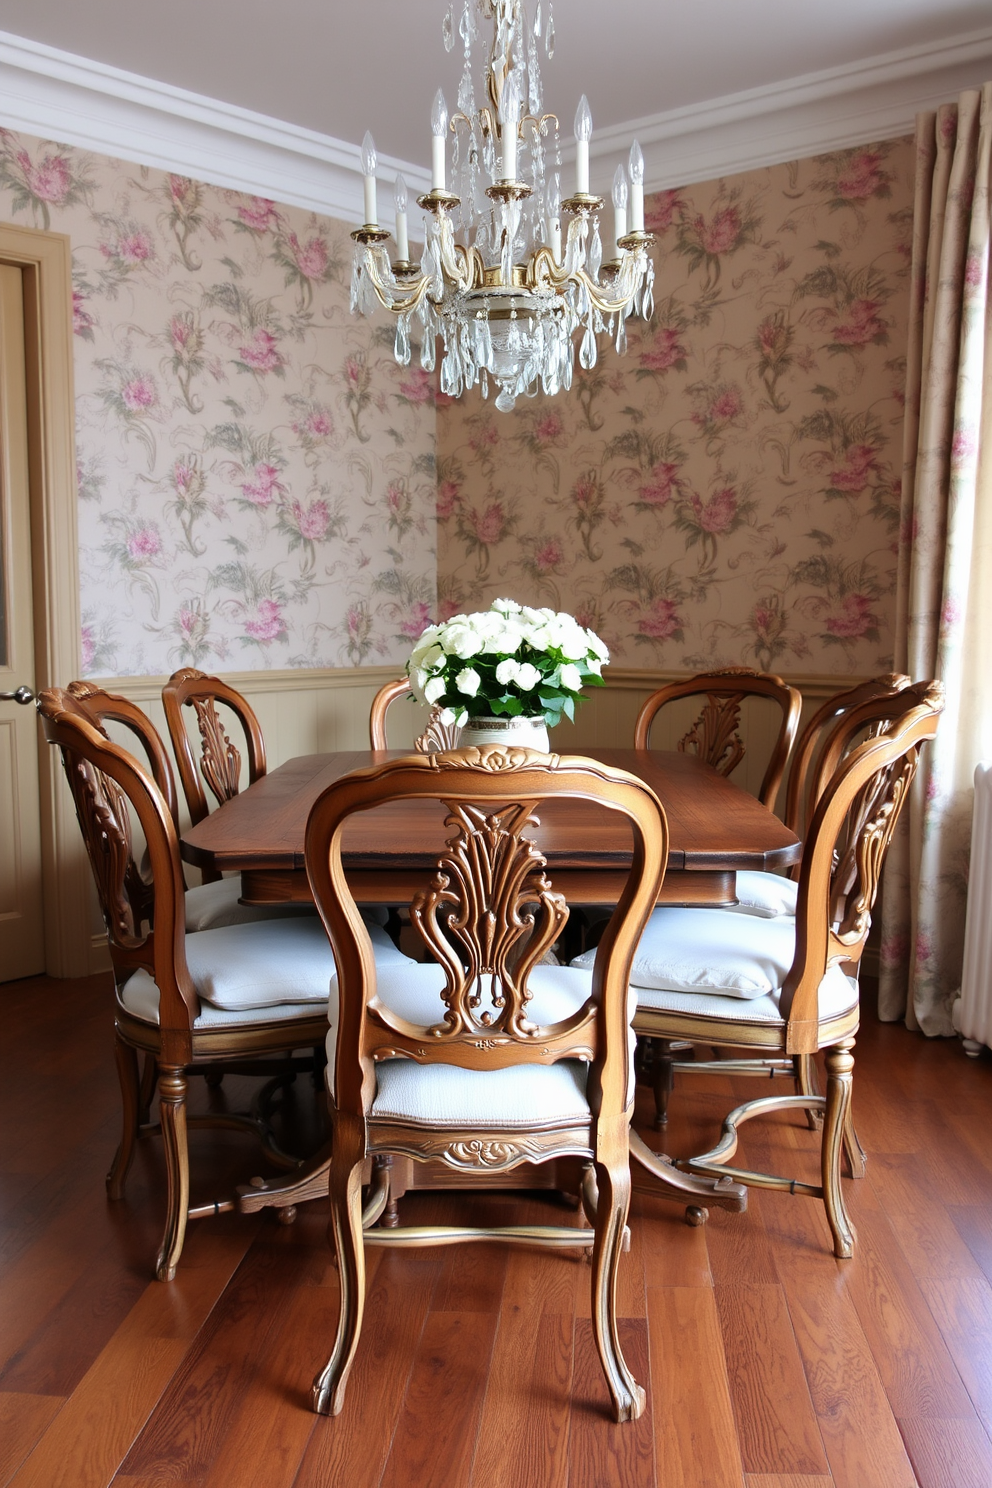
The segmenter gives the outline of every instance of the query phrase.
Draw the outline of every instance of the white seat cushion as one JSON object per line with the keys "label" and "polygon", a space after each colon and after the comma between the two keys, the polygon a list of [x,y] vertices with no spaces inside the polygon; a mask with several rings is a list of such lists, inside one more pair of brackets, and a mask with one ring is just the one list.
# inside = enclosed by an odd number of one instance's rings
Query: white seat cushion
{"label": "white seat cushion", "polygon": [[[216,1030],[251,1024],[289,1022],[301,1018],[312,1020],[319,1011],[319,1005],[312,1001],[301,1003],[284,1003],[264,1008],[243,1008],[236,1010],[223,1010],[201,1000],[200,1011],[193,1023],[194,1030]],[[140,1020],[157,1026],[159,1021],[159,989],[150,974],[141,968],[131,976],[120,992],[120,998],[127,1011]]]}
{"label": "white seat cushion", "polygon": [[737,903],[721,906],[728,912],[767,918],[796,915],[798,883],[770,872],[743,870],[736,873],[736,889]]}
{"label": "white seat cushion", "polygon": [[264,920],[316,914],[315,905],[277,904],[258,906],[240,904],[241,884],[240,874],[212,882],[190,887],[185,894],[185,928],[188,934],[236,925],[244,925]]}
{"label": "white seat cushion", "polygon": [[[781,986],[795,958],[796,920],[785,916],[774,919],[728,914],[723,909],[664,907],[653,910],[635,955],[630,982],[635,986],[748,999],[767,996]],[[591,967],[595,952],[589,950],[573,961],[572,967]]]}
{"label": "white seat cushion", "polygon": [[[743,1001],[738,997],[728,997],[699,991],[683,992],[653,988],[631,987],[637,993],[638,1008],[732,1020],[736,1022],[784,1025],[779,1010],[781,987],[766,995]],[[839,965],[834,965],[825,974],[818,990],[818,1010],[820,1019],[829,1019],[848,1011],[857,1004],[859,993],[857,981],[844,974]]]}
{"label": "white seat cushion", "polygon": [[391,1059],[377,1064],[377,1092],[371,1116],[426,1124],[487,1129],[497,1128],[518,1129],[564,1121],[588,1122],[589,1108],[585,1093],[587,1066],[577,1061],[563,1060],[551,1066],[522,1065],[486,1073],[433,1063],[428,1070],[409,1060]]}
{"label": "white seat cushion", "polygon": [[[315,916],[317,912],[314,904],[273,903],[268,905],[244,905],[239,902],[241,891],[241,879],[239,873],[230,877],[191,887],[185,893],[185,930],[189,933],[276,918],[287,918],[303,915]],[[384,926],[389,915],[385,906],[363,906],[360,913],[367,924]]]}
{"label": "white seat cushion", "polygon": [[[187,962],[192,980],[202,1001],[228,1013],[251,1012],[286,1005],[325,1005],[335,969],[333,957],[322,922],[316,916],[299,916],[199,932],[186,938]],[[138,971],[122,989],[122,1001],[147,1021],[158,1022],[158,989],[148,972]],[[384,967],[415,964],[397,950],[381,927],[369,926],[376,962]]]}

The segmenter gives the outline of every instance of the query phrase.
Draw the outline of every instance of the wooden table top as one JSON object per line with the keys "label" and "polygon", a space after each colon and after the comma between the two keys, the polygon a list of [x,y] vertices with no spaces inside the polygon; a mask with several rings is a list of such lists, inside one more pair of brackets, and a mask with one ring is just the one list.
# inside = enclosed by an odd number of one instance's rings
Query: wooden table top
{"label": "wooden table top", "polygon": [[[652,785],[666,809],[670,833],[669,872],[783,868],[799,860],[801,843],[766,807],[693,756],[675,752],[604,749],[593,752],[594,759],[632,772]],[[402,751],[361,750],[298,757],[285,762],[183,834],[182,857],[194,865],[228,871],[287,871],[303,869],[305,827],[310,808],[322,791],[342,774],[402,755]],[[345,867],[356,870],[398,870],[431,867],[444,843],[444,808],[433,802],[406,801],[363,814],[345,837]],[[533,837],[553,868],[614,870],[630,862],[630,826],[613,813],[583,802],[547,802],[539,811],[540,825]]]}

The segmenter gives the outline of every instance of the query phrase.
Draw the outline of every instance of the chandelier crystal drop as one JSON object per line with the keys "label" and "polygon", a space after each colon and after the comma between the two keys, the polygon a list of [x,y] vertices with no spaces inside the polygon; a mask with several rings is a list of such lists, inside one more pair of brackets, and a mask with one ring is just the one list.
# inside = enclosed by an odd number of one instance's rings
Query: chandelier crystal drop
{"label": "chandelier crystal drop", "polygon": [[[567,390],[572,382],[575,342],[583,369],[596,365],[598,333],[609,331],[621,353],[626,347],[625,320],[632,314],[651,317],[654,267],[647,251],[654,240],[643,222],[643,156],[635,140],[629,159],[630,191],[622,165],[613,183],[614,227],[605,262],[598,217],[604,201],[589,192],[590,108],[583,94],[575,118],[575,192],[562,200],[559,121],[544,110],[539,55],[553,56],[555,32],[550,0],[539,0],[531,17],[519,0],[452,0],[441,27],[445,49],[454,49],[456,32],[464,48],[464,67],[453,113],[439,89],[431,111],[432,190],[417,200],[425,215],[425,246],[419,265],[409,262],[406,185],[399,176],[394,190],[396,258],[391,262],[387,246],[392,235],[377,224],[375,144],[367,133],[362,148],[366,223],[355,232],[351,311],[370,316],[379,305],[396,316],[395,359],[408,365],[414,341],[420,341],[422,367],[434,369],[437,337],[441,337],[440,391],[455,398],[478,383],[485,398],[495,382],[497,409],[510,410],[518,397]],[[480,54],[479,104],[473,72],[473,44],[480,35],[479,20],[493,27],[488,61]],[[448,138],[451,142],[452,191],[448,190]]]}

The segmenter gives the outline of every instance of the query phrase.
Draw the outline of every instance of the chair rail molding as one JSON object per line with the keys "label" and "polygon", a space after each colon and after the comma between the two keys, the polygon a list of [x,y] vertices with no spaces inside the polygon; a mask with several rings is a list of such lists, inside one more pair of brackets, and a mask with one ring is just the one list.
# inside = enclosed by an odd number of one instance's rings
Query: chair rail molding
{"label": "chair rail molding", "polygon": [[[364,219],[359,145],[0,31],[0,122],[7,127],[324,213],[357,225]],[[635,131],[645,153],[647,191],[709,179],[911,132],[915,115],[985,81],[992,69],[992,26],[910,47],[597,130],[590,145],[595,186],[607,188],[616,150]],[[384,181],[402,171],[414,195],[429,190],[429,172],[414,163],[382,155],[379,173]]]}

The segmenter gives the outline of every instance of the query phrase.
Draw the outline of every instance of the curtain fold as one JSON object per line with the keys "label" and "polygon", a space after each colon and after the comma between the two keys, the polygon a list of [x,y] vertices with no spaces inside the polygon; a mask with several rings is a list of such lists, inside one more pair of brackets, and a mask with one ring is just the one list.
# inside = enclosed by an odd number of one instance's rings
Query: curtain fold
{"label": "curtain fold", "polygon": [[880,1015],[933,1035],[953,1034],[952,1006],[960,987],[975,765],[992,757],[992,327],[989,302],[992,141],[992,87],[991,83],[917,119],[917,159],[897,593],[895,667],[918,679],[938,676],[946,686],[947,704],[936,740],[928,748],[887,864],[882,919]]}

